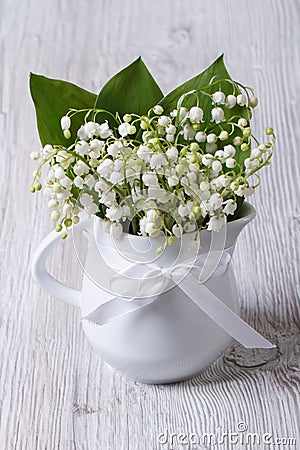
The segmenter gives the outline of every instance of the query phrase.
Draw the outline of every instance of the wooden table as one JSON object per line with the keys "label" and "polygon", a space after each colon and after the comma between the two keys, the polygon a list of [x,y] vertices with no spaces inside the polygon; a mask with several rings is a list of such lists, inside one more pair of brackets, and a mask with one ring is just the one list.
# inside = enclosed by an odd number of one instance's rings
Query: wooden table
{"label": "wooden table", "polygon": [[[244,423],[249,432],[268,433],[275,438],[297,438],[299,443],[282,445],[253,444],[252,449],[300,448],[299,381],[300,377],[299,294],[300,151],[299,147],[300,85],[299,30],[300,4],[299,0],[231,1],[130,0],[120,1],[2,0],[0,6],[0,76],[2,92],[0,101],[1,177],[1,299],[0,336],[0,448],[4,450],[132,450],[212,448],[246,448],[241,445],[197,446],[181,444],[179,434],[235,432]],[[190,381],[171,385],[144,385],[128,381],[111,372],[91,350],[81,330],[79,311],[48,296],[40,290],[30,276],[30,260],[40,240],[51,228],[44,196],[30,194],[29,189],[34,166],[29,157],[29,151],[39,148],[33,107],[28,92],[28,75],[30,71],[69,80],[96,93],[108,78],[141,54],[165,93],[202,70],[222,52],[233,78],[254,87],[260,101],[256,114],[255,129],[260,136],[265,125],[272,124],[278,136],[278,146],[271,166],[262,172],[262,184],[251,200],[258,212],[257,219],[240,236],[234,259],[235,268],[239,273],[239,291],[243,318],[279,346],[279,352],[246,351],[235,344],[212,366]],[[66,243],[64,250],[55,254],[50,265],[52,272],[78,287],[78,269],[70,244]],[[159,445],[159,435],[177,433],[177,438],[165,445]]]}

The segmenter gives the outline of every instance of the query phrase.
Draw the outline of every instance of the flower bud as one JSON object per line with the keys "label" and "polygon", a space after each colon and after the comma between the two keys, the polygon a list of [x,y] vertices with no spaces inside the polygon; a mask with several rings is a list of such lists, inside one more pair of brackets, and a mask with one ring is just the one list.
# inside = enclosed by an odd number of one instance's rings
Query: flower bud
{"label": "flower bud", "polygon": [[136,127],[133,125],[131,125],[128,129],[128,134],[129,134],[131,135],[136,133]]}
{"label": "flower bud", "polygon": [[273,135],[274,133],[273,128],[269,127],[266,127],[265,130],[265,134],[269,135]]}
{"label": "flower bud", "polygon": [[206,140],[206,133],[202,131],[200,131],[196,133],[195,137],[196,141],[201,142],[205,142]]}
{"label": "flower bud", "polygon": [[258,101],[257,97],[253,96],[253,98],[252,96],[249,102],[249,104],[251,108],[255,108],[257,106],[258,102]]}
{"label": "flower bud", "polygon": [[161,115],[163,112],[163,107],[160,105],[155,105],[153,109],[154,113],[158,115]]}
{"label": "flower bud", "polygon": [[169,245],[173,245],[174,243],[174,237],[172,236],[168,236],[166,240],[168,246]]}
{"label": "flower bud", "polygon": [[59,211],[53,211],[51,214],[51,220],[54,222],[58,221],[60,217],[60,215]]}
{"label": "flower bud", "polygon": [[243,135],[245,138],[249,138],[251,135],[251,128],[249,127],[245,128],[243,131]]}
{"label": "flower bud", "polygon": [[48,203],[48,208],[51,209],[55,209],[58,205],[58,204],[57,200],[53,199],[50,199]]}
{"label": "flower bud", "polygon": [[223,132],[222,130],[219,136],[219,138],[222,142],[223,141],[227,140],[229,136],[227,131],[223,130]]}
{"label": "flower bud", "polygon": [[260,144],[258,148],[259,148],[259,149],[263,154],[267,149],[267,148],[265,144]]}
{"label": "flower bud", "polygon": [[239,136],[236,136],[233,141],[233,143],[235,146],[239,146],[243,143],[243,139]]}
{"label": "flower bud", "polygon": [[132,116],[129,114],[125,114],[123,117],[123,121],[128,123],[132,120]]}
{"label": "flower bud", "polygon": [[149,122],[146,122],[148,121],[142,119],[140,123],[140,125],[141,129],[145,130],[149,128]]}
{"label": "flower bud", "polygon": [[193,123],[192,126],[195,131],[199,131],[201,129],[201,125],[198,123]]}
{"label": "flower bud", "polygon": [[72,224],[72,219],[68,218],[64,220],[64,224],[67,228],[71,226]]}
{"label": "flower bud", "polygon": [[240,118],[238,121],[238,125],[241,127],[246,127],[247,125],[247,120],[244,118]]}
{"label": "flower bud", "polygon": [[36,183],[34,187],[35,187],[35,190],[39,191],[40,189],[41,191],[42,187],[41,183]]}
{"label": "flower bud", "polygon": [[71,135],[71,133],[69,129],[67,129],[63,131],[64,136],[66,139],[70,139]]}
{"label": "flower bud", "polygon": [[217,139],[217,137],[214,133],[210,133],[212,134],[207,135],[207,143],[212,144],[210,143],[215,143]]}
{"label": "flower bud", "polygon": [[190,150],[193,152],[197,152],[199,149],[199,145],[196,143],[194,142],[190,144]]}
{"label": "flower bud", "polygon": [[249,148],[249,145],[245,143],[244,142],[241,146],[241,150],[242,152],[246,152]]}

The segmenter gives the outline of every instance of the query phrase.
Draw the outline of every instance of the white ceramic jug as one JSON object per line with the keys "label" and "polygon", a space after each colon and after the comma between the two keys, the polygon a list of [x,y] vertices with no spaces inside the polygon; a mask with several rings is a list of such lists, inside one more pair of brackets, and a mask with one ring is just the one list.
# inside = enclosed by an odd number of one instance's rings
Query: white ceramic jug
{"label": "white ceramic jug", "polygon": [[[175,285],[161,293],[153,302],[138,310],[120,316],[101,326],[91,320],[83,320],[82,325],[87,338],[106,363],[126,377],[145,383],[168,383],[190,378],[217,359],[232,341],[232,337],[212,320]],[[73,228],[85,229],[88,237],[88,247],[82,286],[82,290],[78,291],[55,280],[46,270],[46,259],[55,245],[62,241],[59,234],[53,231],[42,241],[35,254],[32,267],[33,275],[40,285],[52,295],[68,303],[81,308],[82,317],[86,317],[100,305],[112,298],[105,286],[109,280],[101,267],[97,267],[99,249],[118,271],[129,264],[126,252],[136,252],[136,258],[143,257],[143,252],[148,252],[149,238],[124,234],[116,249],[114,240],[105,232],[101,219],[92,217]],[[230,262],[222,275],[211,277],[204,285],[234,311],[239,315],[239,301],[237,295],[235,278]],[[240,231],[255,217],[255,209],[245,201],[241,210],[240,218],[227,224],[225,248],[233,250]],[[178,248],[174,245],[168,247],[156,263],[162,267],[168,265]],[[201,238],[201,252],[207,252],[211,241],[211,233],[203,229],[200,234]],[[183,235],[181,243],[181,261],[188,257],[190,252],[188,244],[189,233]],[[128,304],[128,299],[120,299],[124,304]],[[159,244],[159,238],[152,238],[154,242]],[[156,246],[150,250],[155,254]]]}

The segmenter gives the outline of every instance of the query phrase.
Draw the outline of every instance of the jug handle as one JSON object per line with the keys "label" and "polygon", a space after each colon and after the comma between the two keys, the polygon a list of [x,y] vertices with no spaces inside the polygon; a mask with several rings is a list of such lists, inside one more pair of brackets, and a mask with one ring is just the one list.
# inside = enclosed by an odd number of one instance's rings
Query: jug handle
{"label": "jug handle", "polygon": [[[31,267],[32,274],[34,278],[40,285],[43,288],[50,294],[58,299],[63,301],[68,304],[78,307],[80,306],[81,291],[68,286],[60,282],[50,275],[46,267],[46,262],[48,257],[57,244],[63,242],[59,233],[53,230],[41,241],[34,254]],[[90,223],[90,219],[83,219],[76,227],[76,229],[88,229],[87,225]]]}

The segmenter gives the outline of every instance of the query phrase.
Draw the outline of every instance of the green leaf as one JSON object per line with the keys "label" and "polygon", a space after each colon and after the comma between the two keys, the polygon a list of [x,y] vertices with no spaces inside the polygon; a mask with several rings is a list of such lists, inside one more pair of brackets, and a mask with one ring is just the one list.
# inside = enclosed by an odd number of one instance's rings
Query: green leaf
{"label": "green leaf", "polygon": [[44,76],[30,73],[30,91],[35,106],[38,131],[42,145],[48,144],[68,146],[75,141],[77,130],[83,122],[83,114],[77,114],[72,118],[71,133],[71,139],[67,140],[64,136],[60,126],[60,118],[67,113],[70,108],[80,109],[93,108],[96,98],[96,94],[91,93],[71,83],[60,80],[51,79]]}
{"label": "green leaf", "polygon": [[146,114],[150,108],[157,104],[161,100],[163,96],[162,92],[142,60],[140,56],[137,60],[111,78],[104,86],[97,97],[95,108],[104,109],[114,114],[117,112],[122,116],[127,113],[134,113],[140,115]]}
{"label": "green leaf", "polygon": [[[172,91],[160,101],[160,105],[163,106],[165,114],[170,112],[177,107],[177,103],[179,99],[183,94],[188,92],[194,90],[200,89],[208,85],[214,76],[214,80],[219,80],[227,78],[231,78],[230,77],[224,64],[223,55],[222,55],[205,70],[201,73],[176,88]],[[195,101],[195,97],[191,96],[186,98],[184,105],[187,107],[192,107]],[[203,96],[203,101],[201,101],[201,105],[202,109],[205,104],[210,102],[208,97]]]}

